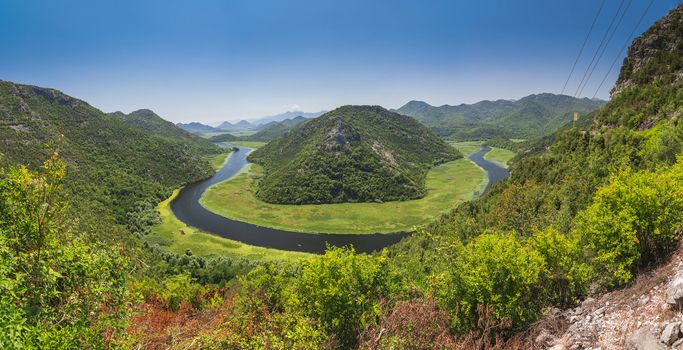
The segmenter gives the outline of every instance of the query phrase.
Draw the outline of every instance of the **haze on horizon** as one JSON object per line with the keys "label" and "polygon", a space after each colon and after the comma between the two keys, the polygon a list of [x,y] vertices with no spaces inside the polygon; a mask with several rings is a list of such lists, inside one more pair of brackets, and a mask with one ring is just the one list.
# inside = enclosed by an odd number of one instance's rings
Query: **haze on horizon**
{"label": "haze on horizon", "polygon": [[[517,99],[533,93],[560,92],[601,2],[582,0],[560,3],[539,0],[459,2],[449,1],[286,1],[269,0],[211,1],[123,1],[100,3],[79,0],[60,2],[46,1],[9,1],[0,4],[0,48],[0,79],[54,88],[86,101],[107,112],[149,108],[173,122],[203,121],[209,123],[257,118],[293,110],[315,112],[349,104],[376,104],[395,109],[411,100],[422,100],[434,105],[470,103],[482,100]],[[643,0],[607,0],[565,94],[572,95],[618,8],[627,10],[581,97],[592,97],[604,75],[608,77],[595,96],[606,100],[625,53],[621,49],[651,1]],[[677,0],[655,0],[636,30],[636,36],[677,4]],[[606,75],[614,59],[618,66]]]}

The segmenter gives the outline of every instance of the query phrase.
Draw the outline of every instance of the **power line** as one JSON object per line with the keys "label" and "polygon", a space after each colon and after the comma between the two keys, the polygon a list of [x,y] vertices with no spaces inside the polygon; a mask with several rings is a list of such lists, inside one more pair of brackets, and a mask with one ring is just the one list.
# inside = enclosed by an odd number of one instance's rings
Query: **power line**
{"label": "power line", "polygon": [[602,0],[601,4],[596,14],[588,32],[585,38],[578,54],[573,64],[568,77],[564,84],[560,94],[564,94],[568,83],[572,75],[581,56],[589,38],[597,21],[606,1],[607,0]]}
{"label": "power line", "polygon": [[607,72],[592,97],[593,99],[596,96],[614,67],[626,48],[633,39],[633,37],[637,29],[641,24],[647,13],[655,0],[651,0],[637,23],[628,37],[626,41],[618,55],[616,56]]}
{"label": "power line", "polygon": [[592,67],[590,72],[583,86],[579,92],[579,97],[589,82],[592,75],[598,65],[614,35],[616,32],[632,3],[632,0],[630,0],[620,18],[609,37],[596,61],[594,66]]}
{"label": "power line", "polygon": [[603,36],[600,43],[587,68],[574,94],[574,97],[577,97],[579,91],[584,82],[585,79],[590,69],[605,41],[614,23],[621,12],[624,2],[624,0],[621,0],[619,7],[612,20],[611,21],[607,30]]}

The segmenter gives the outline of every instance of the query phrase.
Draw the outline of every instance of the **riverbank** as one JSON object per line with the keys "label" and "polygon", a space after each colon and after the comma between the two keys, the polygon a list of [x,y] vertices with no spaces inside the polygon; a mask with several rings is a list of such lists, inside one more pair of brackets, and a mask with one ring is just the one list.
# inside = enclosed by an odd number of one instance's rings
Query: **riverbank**
{"label": "riverbank", "polygon": [[254,196],[254,183],[262,174],[261,168],[254,164],[248,164],[249,171],[239,174],[230,180],[208,188],[200,201],[203,206],[215,213],[232,219],[283,230],[310,233],[347,233],[351,234],[390,233],[406,231],[413,231],[416,227],[428,224],[453,207],[460,203],[471,199],[486,186],[487,180],[485,172],[468,159],[461,159],[435,167],[430,170],[426,178],[427,196],[417,200],[380,203],[350,203],[307,205],[280,205],[263,202]]}

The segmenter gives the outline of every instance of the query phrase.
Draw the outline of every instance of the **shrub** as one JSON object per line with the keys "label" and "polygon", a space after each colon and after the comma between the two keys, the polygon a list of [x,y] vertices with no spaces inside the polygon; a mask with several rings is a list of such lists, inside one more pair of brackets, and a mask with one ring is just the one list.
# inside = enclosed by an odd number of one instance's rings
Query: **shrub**
{"label": "shrub", "polygon": [[518,329],[536,320],[542,307],[541,292],[539,282],[545,267],[543,256],[531,248],[524,245],[512,234],[485,233],[476,238],[466,246],[462,247],[453,264],[450,277],[445,280],[447,288],[441,298],[447,308],[455,311],[454,326],[462,332],[476,327],[478,319],[477,305],[493,308],[493,317],[498,320],[508,320],[512,326],[512,330]]}
{"label": "shrub", "polygon": [[660,262],[677,243],[675,232],[683,223],[683,158],[679,158],[678,162],[670,168],[656,172],[623,170],[612,176],[610,183],[598,189],[591,204],[580,214],[575,231],[595,269],[601,285],[605,287],[615,287],[631,281],[634,271],[650,264]]}
{"label": "shrub", "polygon": [[332,335],[340,348],[350,348],[355,347],[359,333],[366,327],[378,321],[380,312],[379,299],[385,296],[387,273],[386,258],[382,256],[374,258],[365,254],[357,254],[351,249],[329,248],[325,255],[321,257],[302,262],[301,274],[295,281],[296,297],[294,308],[301,310],[304,314],[318,321],[328,334]]}

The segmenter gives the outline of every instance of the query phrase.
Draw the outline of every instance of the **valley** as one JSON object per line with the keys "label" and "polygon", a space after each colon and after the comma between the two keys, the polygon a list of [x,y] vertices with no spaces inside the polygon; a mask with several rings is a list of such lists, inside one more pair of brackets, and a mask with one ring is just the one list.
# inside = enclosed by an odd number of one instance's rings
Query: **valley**
{"label": "valley", "polygon": [[527,2],[286,2],[273,1],[154,4],[100,3],[77,0],[55,6],[32,2],[8,2],[0,5],[3,48],[0,81],[0,349],[187,350],[683,350],[683,5],[682,1]]}
{"label": "valley", "polygon": [[[217,239],[183,225],[181,221],[222,237],[256,246],[298,251],[323,252],[326,243],[339,246],[353,244],[358,251],[371,251],[396,241],[394,234],[400,232],[410,232],[421,226],[426,225],[458,203],[477,197],[492,182],[496,182],[507,176],[503,168],[483,159],[484,150],[471,154],[469,160],[461,159],[432,168],[427,177],[428,195],[423,199],[400,202],[305,205],[274,205],[260,201],[253,195],[250,178],[254,175],[255,165],[247,163],[246,156],[251,150],[240,143],[241,149],[231,154],[224,166],[212,178],[180,191],[182,197],[178,200],[176,191],[171,199],[162,202],[158,208],[162,214],[162,223],[152,228],[151,234],[146,238],[149,243],[163,246],[175,246],[177,251],[183,247],[191,248],[190,240],[196,244],[205,239],[208,246],[215,246],[216,250],[201,248],[192,252],[203,254],[230,252],[235,253],[244,250],[243,245],[231,246],[229,242],[216,246]],[[391,234],[392,237],[384,237],[378,233]],[[204,207],[217,214],[212,216]],[[269,258],[276,258],[282,254],[274,254]],[[481,167],[488,170],[489,178]],[[201,207],[195,202],[200,198]],[[366,237],[357,237],[353,234],[360,234]]]}

